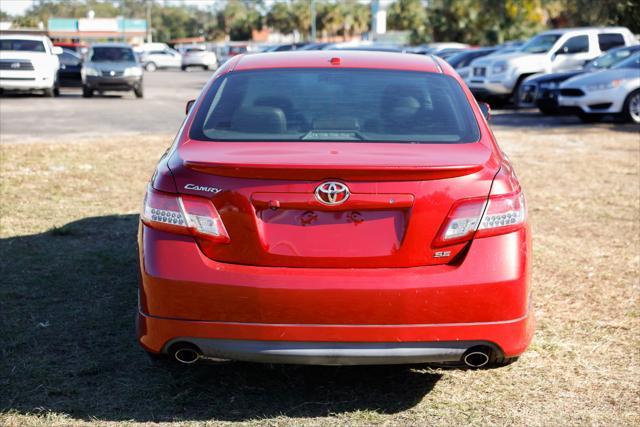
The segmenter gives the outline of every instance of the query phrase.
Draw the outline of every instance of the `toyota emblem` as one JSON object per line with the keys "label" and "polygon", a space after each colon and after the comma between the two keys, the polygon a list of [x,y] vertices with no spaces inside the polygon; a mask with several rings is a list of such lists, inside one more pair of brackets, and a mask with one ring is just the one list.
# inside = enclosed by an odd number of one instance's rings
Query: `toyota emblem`
{"label": "toyota emblem", "polygon": [[115,76],[115,71],[111,70],[109,74],[111,75],[109,76]]}
{"label": "toyota emblem", "polygon": [[318,201],[325,205],[338,205],[344,203],[349,198],[350,194],[348,187],[344,183],[329,181],[331,182],[324,182],[317,187],[315,191],[315,196]]}
{"label": "toyota emblem", "polygon": [[16,63],[11,63],[10,67],[13,69],[17,69],[21,68],[21,64],[18,62],[14,62]]}

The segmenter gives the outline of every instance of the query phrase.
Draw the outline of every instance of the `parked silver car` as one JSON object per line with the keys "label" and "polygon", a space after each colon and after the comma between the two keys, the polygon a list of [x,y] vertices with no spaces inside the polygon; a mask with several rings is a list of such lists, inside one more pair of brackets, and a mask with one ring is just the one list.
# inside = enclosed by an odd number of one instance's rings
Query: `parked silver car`
{"label": "parked silver car", "polygon": [[101,93],[105,91],[134,91],[136,98],[143,98],[143,72],[142,67],[131,46],[124,43],[101,43],[92,45],[88,53],[87,58],[81,70],[83,97],[92,97],[95,90]]}
{"label": "parked silver car", "polygon": [[181,70],[186,70],[190,67],[200,67],[206,70],[217,68],[218,64],[217,55],[213,52],[208,50],[203,46],[189,46],[184,49],[182,56],[182,61]]}

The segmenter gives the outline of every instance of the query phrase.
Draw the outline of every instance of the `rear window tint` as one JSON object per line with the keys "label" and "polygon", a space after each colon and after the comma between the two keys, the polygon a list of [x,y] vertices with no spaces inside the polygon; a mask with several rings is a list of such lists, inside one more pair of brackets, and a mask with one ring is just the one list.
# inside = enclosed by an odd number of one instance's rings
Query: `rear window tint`
{"label": "rear window tint", "polygon": [[604,33],[602,34],[598,34],[598,40],[601,51],[606,51],[615,47],[624,46],[625,42],[624,38],[622,34],[614,33]]}
{"label": "rear window tint", "polygon": [[40,41],[33,40],[13,39],[2,39],[0,42],[0,50],[24,51],[41,52],[45,52],[45,48],[44,44]]}
{"label": "rear window tint", "polygon": [[233,72],[219,78],[206,95],[191,128],[190,137],[197,140],[226,141],[364,141],[418,143],[467,143],[479,140],[478,126],[469,103],[460,85],[452,77],[433,73],[388,70],[352,69],[324,69],[276,69]]}

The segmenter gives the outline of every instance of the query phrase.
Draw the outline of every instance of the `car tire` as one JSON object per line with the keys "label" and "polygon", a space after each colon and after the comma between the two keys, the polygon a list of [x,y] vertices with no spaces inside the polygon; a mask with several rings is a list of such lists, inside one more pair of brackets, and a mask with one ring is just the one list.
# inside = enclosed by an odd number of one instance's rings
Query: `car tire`
{"label": "car tire", "polygon": [[204,71],[208,71],[210,69],[209,66],[205,65],[202,66],[202,67]]}
{"label": "car tire", "polygon": [[640,124],[640,89],[636,89],[627,96],[623,105],[623,110],[622,114],[625,121],[633,123]]}
{"label": "car tire", "polygon": [[183,71],[187,71],[187,66],[181,66],[181,70]]}
{"label": "car tire", "polygon": [[154,62],[150,62],[146,64],[145,65],[145,70],[149,72],[154,72],[157,70],[157,66]]}
{"label": "car tire", "polygon": [[48,89],[44,89],[43,93],[45,97],[54,97],[55,95],[54,91],[56,90],[53,88],[46,88]]}
{"label": "car tire", "polygon": [[512,92],[507,101],[508,102],[512,102],[514,105],[514,109],[518,110],[518,100],[520,92],[520,89],[524,80],[528,77],[530,76],[530,74],[520,75],[514,87]]}
{"label": "car tire", "polygon": [[597,123],[601,121],[603,117],[602,115],[598,114],[584,113],[584,112],[578,114],[579,119],[584,123]]}
{"label": "car tire", "polygon": [[144,93],[143,86],[141,85],[135,88],[134,89],[134,93],[137,99],[138,98],[142,98],[144,97]]}
{"label": "car tire", "polygon": [[504,109],[508,103],[508,99],[507,99],[500,97],[491,97],[487,99],[487,102],[490,106],[492,110]]}
{"label": "car tire", "polygon": [[557,115],[558,113],[557,109],[550,107],[538,107],[538,108],[542,114],[547,115]]}
{"label": "car tire", "polygon": [[83,86],[82,91],[82,96],[85,98],[89,98],[93,96],[93,90],[85,86]]}

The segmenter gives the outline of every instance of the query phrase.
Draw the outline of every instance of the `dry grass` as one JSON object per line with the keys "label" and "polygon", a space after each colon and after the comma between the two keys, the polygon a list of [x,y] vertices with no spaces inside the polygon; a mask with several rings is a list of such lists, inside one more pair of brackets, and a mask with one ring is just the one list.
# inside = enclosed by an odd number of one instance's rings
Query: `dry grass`
{"label": "dry grass", "polygon": [[497,136],[513,160],[527,192],[534,233],[534,298],[538,326],[533,344],[518,363],[501,369],[479,371],[445,370],[416,367],[274,367],[246,364],[165,369],[152,365],[135,345],[133,323],[136,300],[135,230],[137,212],[145,184],[156,161],[170,141],[170,137],[149,137],[136,141],[108,140],[80,143],[5,145],[0,148],[2,156],[0,327],[0,425],[48,425],[165,423],[221,423],[239,421],[251,424],[284,425],[351,424],[435,425],[488,424],[517,425],[640,425],[640,304],[640,129],[572,126],[554,129],[496,129]]}

